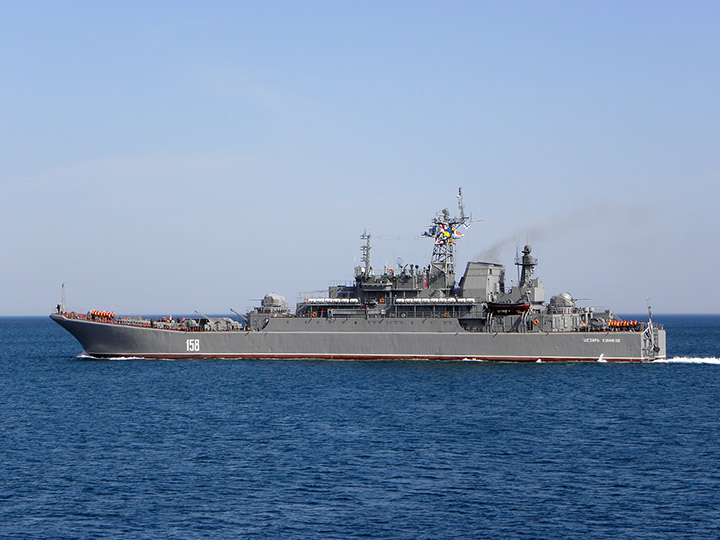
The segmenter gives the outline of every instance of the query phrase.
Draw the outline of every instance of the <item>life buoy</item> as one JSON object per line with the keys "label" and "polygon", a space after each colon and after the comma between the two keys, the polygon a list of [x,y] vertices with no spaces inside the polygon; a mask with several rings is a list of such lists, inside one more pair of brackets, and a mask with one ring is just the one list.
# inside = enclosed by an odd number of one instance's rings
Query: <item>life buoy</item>
{"label": "life buoy", "polygon": [[444,318],[448,318],[449,316],[448,312],[445,312],[443,315]]}
{"label": "life buoy", "polygon": [[379,301],[381,304],[385,303],[385,298],[383,297],[384,298],[380,298]]}
{"label": "life buoy", "polygon": [[534,325],[538,325],[539,324],[539,320],[537,319],[536,318],[533,322]]}
{"label": "life buoy", "polygon": [[312,316],[313,318],[317,317],[317,312],[312,312]]}

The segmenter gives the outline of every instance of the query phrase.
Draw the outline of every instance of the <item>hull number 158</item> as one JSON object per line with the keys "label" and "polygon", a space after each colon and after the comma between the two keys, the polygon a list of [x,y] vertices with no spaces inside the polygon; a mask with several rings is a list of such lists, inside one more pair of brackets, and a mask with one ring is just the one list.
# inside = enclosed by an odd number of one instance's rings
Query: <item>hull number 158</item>
{"label": "hull number 158", "polygon": [[200,346],[199,339],[187,339],[186,342],[187,351],[192,352],[199,352],[200,350]]}

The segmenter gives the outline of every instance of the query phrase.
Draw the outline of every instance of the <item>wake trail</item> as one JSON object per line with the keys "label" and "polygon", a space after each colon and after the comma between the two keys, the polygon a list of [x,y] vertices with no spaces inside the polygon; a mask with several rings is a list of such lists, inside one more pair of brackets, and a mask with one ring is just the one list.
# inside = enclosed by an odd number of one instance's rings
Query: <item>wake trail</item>
{"label": "wake trail", "polygon": [[720,358],[712,357],[675,357],[662,360],[655,360],[654,363],[679,363],[702,364],[711,364],[720,365]]}

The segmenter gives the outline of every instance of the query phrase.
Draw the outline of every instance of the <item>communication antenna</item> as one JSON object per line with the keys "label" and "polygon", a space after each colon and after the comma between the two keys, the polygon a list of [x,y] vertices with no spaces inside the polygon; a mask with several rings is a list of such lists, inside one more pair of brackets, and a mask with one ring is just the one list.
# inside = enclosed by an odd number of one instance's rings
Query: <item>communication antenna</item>
{"label": "communication antenna", "polygon": [[64,313],[66,310],[65,297],[65,285],[66,284],[62,283],[61,290],[62,291],[61,298],[61,311]]}
{"label": "communication antenna", "polygon": [[464,209],[464,205],[462,195],[462,187],[459,187],[458,194],[458,209],[459,207],[461,221],[464,223],[466,218]]}

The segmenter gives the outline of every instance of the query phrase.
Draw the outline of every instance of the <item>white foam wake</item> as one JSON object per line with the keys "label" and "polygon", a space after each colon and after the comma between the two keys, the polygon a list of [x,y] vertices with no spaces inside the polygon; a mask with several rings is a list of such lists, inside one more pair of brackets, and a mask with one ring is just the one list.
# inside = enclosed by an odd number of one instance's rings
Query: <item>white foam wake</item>
{"label": "white foam wake", "polygon": [[89,355],[85,353],[80,354],[76,357],[80,359],[99,360],[142,360],[142,357],[136,357],[132,356],[126,357],[97,357]]}
{"label": "white foam wake", "polygon": [[720,358],[712,357],[675,357],[662,360],[655,360],[654,363],[681,363],[704,364],[713,364],[720,365]]}

